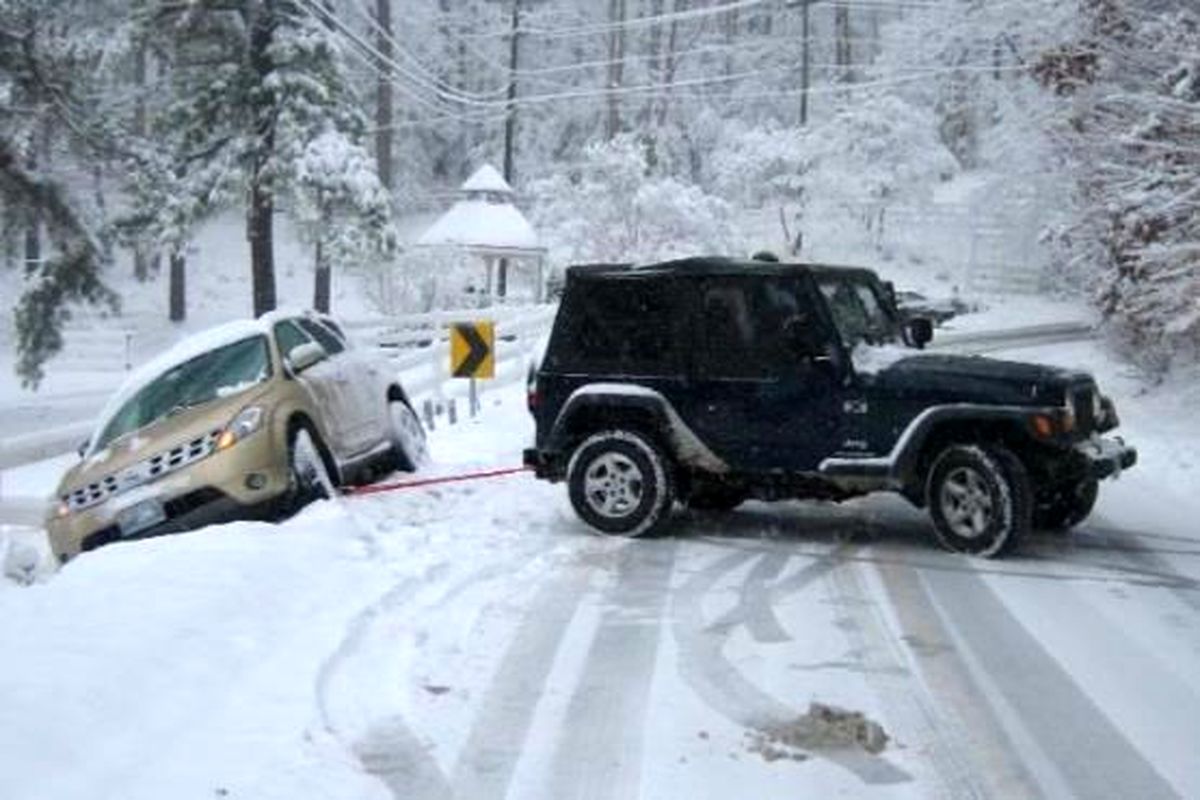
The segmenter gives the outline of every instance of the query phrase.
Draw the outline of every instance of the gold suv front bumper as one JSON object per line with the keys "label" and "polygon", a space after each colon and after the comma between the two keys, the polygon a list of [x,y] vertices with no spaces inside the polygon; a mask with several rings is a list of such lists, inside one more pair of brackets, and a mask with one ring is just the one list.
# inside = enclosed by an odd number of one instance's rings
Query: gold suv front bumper
{"label": "gold suv front bumper", "polygon": [[[46,525],[52,551],[63,562],[81,552],[115,541],[140,538],[193,529],[207,524],[237,519],[260,518],[268,514],[288,488],[287,447],[274,442],[269,429],[260,430],[226,449],[217,451],[161,478],[112,496],[100,503],[81,510],[64,512],[53,509]],[[141,503],[160,504],[163,518],[146,528],[123,529],[122,520]]]}

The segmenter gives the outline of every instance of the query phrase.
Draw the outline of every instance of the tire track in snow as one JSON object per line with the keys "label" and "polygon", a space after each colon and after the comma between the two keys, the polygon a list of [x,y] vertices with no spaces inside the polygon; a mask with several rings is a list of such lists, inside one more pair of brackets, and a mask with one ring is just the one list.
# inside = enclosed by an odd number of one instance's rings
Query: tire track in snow
{"label": "tire track in snow", "polygon": [[1030,632],[1013,615],[987,583],[971,572],[927,572],[921,574],[934,605],[979,688],[975,702],[990,701],[1019,755],[1047,796],[1069,795],[1084,798],[1177,798],[1177,792],[1131,743]]}
{"label": "tire track in snow", "polygon": [[639,796],[644,722],[656,664],[662,623],[679,545],[676,538],[633,540],[621,550],[616,582],[605,594],[606,608],[588,653],[586,665],[567,707],[569,726],[563,732],[551,762],[548,796],[560,800],[621,800]]}
{"label": "tire track in snow", "polygon": [[[855,548],[852,544],[839,544],[783,580],[770,585],[763,577],[772,572],[779,575],[791,556],[787,550],[767,549],[739,550],[723,557],[688,580],[676,594],[673,606],[673,628],[678,646],[678,671],[681,677],[709,707],[747,730],[759,730],[788,725],[801,715],[802,709],[793,708],[754,684],[723,653],[724,646],[736,623],[756,626],[764,633],[764,608],[776,622],[772,604],[777,598],[806,590],[835,570]],[[846,748],[822,748],[808,751],[814,756],[823,758],[845,769],[867,785],[886,785],[909,781],[912,777],[882,757]],[[741,598],[732,618],[727,614],[716,624],[705,624],[703,610],[703,600],[726,575],[755,558],[761,560],[748,573],[741,590]],[[762,561],[780,561],[777,571],[775,565],[763,566]]]}
{"label": "tire track in snow", "polygon": [[502,798],[506,796],[559,647],[582,599],[589,590],[588,579],[590,572],[581,568],[544,583],[538,591],[508,647],[484,697],[453,773],[452,782],[458,798]]}
{"label": "tire track in snow", "polygon": [[[903,602],[905,612],[913,609],[912,599],[895,591],[897,582],[914,573],[908,568],[883,566],[879,571],[892,573],[884,582],[888,595],[873,596],[864,584],[866,563],[848,561],[828,574],[826,582],[831,601],[848,616],[848,624],[843,628],[866,678],[873,687],[884,709],[890,735],[928,760],[939,783],[933,795],[956,800],[960,798],[985,798],[994,795],[985,786],[971,757],[972,742],[946,708],[940,708],[937,700],[918,676],[912,673],[904,656],[905,646],[893,633],[880,606],[880,602]],[[915,633],[906,637],[914,654],[925,651],[911,643],[927,640],[929,651],[941,658],[947,655],[927,629],[924,616],[913,621],[926,639],[918,640]],[[994,796],[1031,796],[1022,782],[1005,781],[1005,791],[996,792]],[[934,683],[945,692],[948,676],[940,673]],[[929,618],[935,618],[930,608]]]}
{"label": "tire track in snow", "polygon": [[343,674],[367,641],[375,624],[412,600],[420,589],[447,572],[449,566],[443,563],[426,571],[423,576],[405,578],[351,620],[342,641],[318,671],[315,687],[318,709],[323,726],[333,737],[344,743],[360,762],[367,773],[379,778],[395,797],[444,800],[452,796],[449,785],[436,761],[402,716],[394,715],[371,722],[360,737],[349,740],[351,721],[337,718],[345,712],[336,709],[335,696],[345,681],[354,682]]}

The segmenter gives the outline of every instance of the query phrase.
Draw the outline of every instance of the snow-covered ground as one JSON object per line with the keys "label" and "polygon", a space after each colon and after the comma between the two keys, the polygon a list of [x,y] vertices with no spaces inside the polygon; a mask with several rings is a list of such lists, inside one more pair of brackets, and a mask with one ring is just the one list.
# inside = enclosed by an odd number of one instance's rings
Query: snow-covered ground
{"label": "snow-covered ground", "polygon": [[[1105,486],[1095,515],[1070,537],[1038,534],[1013,557],[991,563],[938,552],[923,516],[892,497],[875,497],[847,504],[751,504],[725,517],[681,513],[672,534],[645,541],[595,537],[572,515],[563,490],[523,475],[322,502],[283,525],[241,523],[97,550],[27,588],[0,581],[0,772],[6,798],[269,797],[423,798],[694,797],[1155,797],[1200,795],[1200,765],[1193,753],[1200,716],[1200,535],[1196,531],[1194,395],[1181,386],[1153,392],[1091,341],[1041,345],[1000,354],[1091,368],[1116,399],[1126,435],[1142,449],[1139,467]],[[491,394],[480,419],[433,432],[433,475],[515,465],[532,431],[518,387]],[[814,723],[813,702],[864,714],[890,737],[880,753],[854,743],[854,718]],[[34,492],[61,464],[42,464],[5,475],[6,487]]]}

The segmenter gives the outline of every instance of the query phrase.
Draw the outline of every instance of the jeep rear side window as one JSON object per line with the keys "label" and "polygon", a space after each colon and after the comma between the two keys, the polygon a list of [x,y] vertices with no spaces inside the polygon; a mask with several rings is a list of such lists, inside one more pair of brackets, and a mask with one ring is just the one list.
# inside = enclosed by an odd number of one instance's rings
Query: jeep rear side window
{"label": "jeep rear side window", "polygon": [[717,278],[706,282],[702,294],[701,338],[703,343],[700,370],[711,377],[762,379],[780,376],[796,357],[787,349],[783,330],[788,321],[801,315],[798,283],[785,279],[764,279],[751,281],[740,278],[721,279]]}
{"label": "jeep rear side window", "polygon": [[623,280],[576,284],[569,299],[573,313],[568,324],[567,347],[556,347],[555,367],[567,369],[579,368],[589,371],[603,371],[621,375],[659,375],[672,374],[678,371],[672,324],[674,316],[667,283],[642,280]]}

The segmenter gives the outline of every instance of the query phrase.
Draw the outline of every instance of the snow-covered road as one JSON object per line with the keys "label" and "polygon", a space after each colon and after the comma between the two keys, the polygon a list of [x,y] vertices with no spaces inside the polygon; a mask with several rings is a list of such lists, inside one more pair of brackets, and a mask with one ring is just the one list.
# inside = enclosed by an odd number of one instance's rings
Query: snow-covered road
{"label": "snow-covered road", "polygon": [[[937,551],[924,516],[888,496],[844,504],[750,504],[724,517],[682,512],[670,536],[630,541],[593,536],[572,514],[563,490],[523,475],[319,503],[284,525],[238,524],[96,551],[34,588],[0,587],[0,794],[7,798],[376,798],[1084,797],[1200,797],[1200,544],[1187,445],[1161,407],[1132,405],[1124,431],[1143,448],[1143,464],[1104,489],[1096,515],[1069,538],[1040,533],[1005,561],[978,561]],[[531,432],[517,392],[493,394],[480,420],[435,432],[433,473],[512,465]],[[1021,356],[1093,366],[1107,389],[1133,391],[1091,342],[1021,351]],[[888,741],[863,736],[865,722],[808,713],[813,702],[859,713],[882,726]]]}

